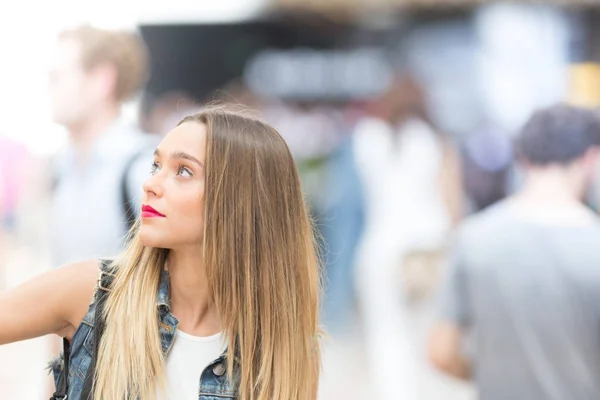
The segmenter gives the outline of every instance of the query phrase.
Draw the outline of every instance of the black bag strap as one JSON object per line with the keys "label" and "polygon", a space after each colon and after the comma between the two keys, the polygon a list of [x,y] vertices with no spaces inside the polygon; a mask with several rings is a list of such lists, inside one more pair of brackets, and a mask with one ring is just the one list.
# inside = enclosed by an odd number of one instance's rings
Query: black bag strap
{"label": "black bag strap", "polygon": [[69,341],[65,338],[63,338],[63,372],[57,385],[57,389],[53,395],[49,400],[66,400],[68,395],[68,377],[69,373],[70,353],[70,345]]}
{"label": "black bag strap", "polygon": [[105,322],[103,316],[104,305],[109,294],[111,285],[115,275],[109,268],[110,262],[102,259],[101,264],[101,270],[98,282],[98,288],[95,299],[96,305],[94,319],[94,345],[91,363],[87,371],[82,390],[81,397],[82,400],[88,400],[92,399],[93,386],[97,360],[97,355],[99,351],[100,341],[105,328]]}

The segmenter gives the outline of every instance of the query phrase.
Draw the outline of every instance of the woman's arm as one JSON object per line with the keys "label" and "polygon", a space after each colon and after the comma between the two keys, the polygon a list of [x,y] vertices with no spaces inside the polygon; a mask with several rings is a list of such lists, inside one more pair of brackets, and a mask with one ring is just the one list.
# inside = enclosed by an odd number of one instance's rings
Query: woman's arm
{"label": "woman's arm", "polygon": [[9,291],[0,293],[0,345],[30,339],[52,333],[71,339],[86,313],[93,296],[98,274],[98,260],[71,264],[51,271],[29,281]]}

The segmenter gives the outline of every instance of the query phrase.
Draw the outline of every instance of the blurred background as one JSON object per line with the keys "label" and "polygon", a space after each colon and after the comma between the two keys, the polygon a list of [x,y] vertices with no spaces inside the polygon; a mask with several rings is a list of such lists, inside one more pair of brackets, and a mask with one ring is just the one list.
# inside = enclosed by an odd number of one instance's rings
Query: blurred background
{"label": "blurred background", "polygon": [[[512,138],[534,109],[563,101],[594,107],[600,106],[600,4],[592,0],[503,2],[458,0],[226,0],[202,2],[188,0],[83,2],[71,0],[36,2],[26,0],[0,6],[0,45],[3,55],[0,76],[0,290],[10,288],[55,266],[52,241],[61,233],[52,228],[53,164],[70,139],[66,128],[53,120],[49,83],[57,36],[61,31],[81,24],[138,32],[148,49],[150,75],[142,91],[124,105],[123,118],[157,141],[186,114],[213,100],[245,105],[274,125],[287,140],[301,172],[308,201],[323,239],[326,285],[322,316],[326,332],[320,399],[378,398],[370,393],[380,376],[395,377],[399,399],[475,399],[475,390],[469,385],[441,375],[426,364],[425,337],[434,314],[434,300],[448,235],[460,220],[504,198],[518,187],[520,176],[513,157]],[[52,338],[42,338],[0,348],[0,389],[4,398],[47,399],[52,383],[44,367],[56,348]],[[378,357],[395,340],[410,360],[398,360],[398,369],[377,368]],[[400,316],[400,325],[381,326],[387,314]],[[417,388],[409,394],[401,395],[405,382]],[[599,199],[592,191],[587,202],[595,208]],[[79,216],[81,225],[87,225],[86,216]],[[403,135],[387,135],[391,129]]]}

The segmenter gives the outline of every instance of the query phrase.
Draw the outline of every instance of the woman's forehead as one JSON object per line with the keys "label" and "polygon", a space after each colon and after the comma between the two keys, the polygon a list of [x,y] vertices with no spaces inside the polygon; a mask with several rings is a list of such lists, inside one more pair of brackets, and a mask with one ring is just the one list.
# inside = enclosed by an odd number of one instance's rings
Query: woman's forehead
{"label": "woman's forehead", "polygon": [[204,158],[206,142],[206,128],[204,124],[193,122],[186,122],[176,127],[168,133],[165,136],[158,146],[158,148],[160,153],[185,152],[193,155],[199,158]]}

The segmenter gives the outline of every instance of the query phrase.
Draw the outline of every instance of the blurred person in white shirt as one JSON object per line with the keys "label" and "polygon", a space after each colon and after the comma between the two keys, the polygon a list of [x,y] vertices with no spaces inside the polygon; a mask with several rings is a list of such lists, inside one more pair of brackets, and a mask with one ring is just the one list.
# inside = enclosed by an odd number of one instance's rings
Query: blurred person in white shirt
{"label": "blurred person in white shirt", "polygon": [[[460,170],[457,154],[450,142],[436,131],[429,119],[423,88],[410,76],[398,78],[380,100],[371,105],[370,115],[357,123],[353,139],[353,151],[365,205],[365,227],[357,249],[355,271],[355,283],[364,326],[368,362],[376,398],[382,400],[419,398],[421,369],[418,355],[415,351],[418,330],[409,314],[408,300],[425,295],[426,287],[434,281],[434,273],[451,227],[460,218],[462,198]],[[410,279],[420,276],[427,277],[414,282]],[[412,273],[408,274],[409,262],[412,267]]]}
{"label": "blurred person in white shirt", "polygon": [[148,137],[141,132],[134,123],[129,123],[122,117],[122,106],[142,89],[148,75],[148,54],[141,38],[133,33],[104,30],[85,25],[59,33],[49,77],[49,87],[53,120],[67,129],[69,136],[68,146],[56,157],[53,188],[52,232],[53,265],[60,265],[110,254],[118,254],[122,248],[127,230],[141,197],[141,186],[150,169],[152,155]]}

